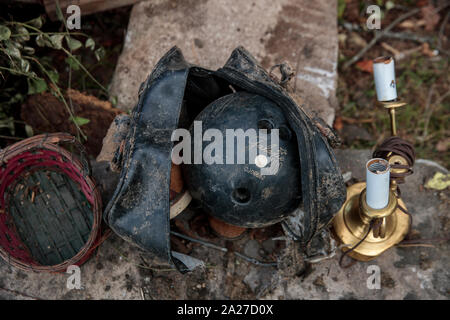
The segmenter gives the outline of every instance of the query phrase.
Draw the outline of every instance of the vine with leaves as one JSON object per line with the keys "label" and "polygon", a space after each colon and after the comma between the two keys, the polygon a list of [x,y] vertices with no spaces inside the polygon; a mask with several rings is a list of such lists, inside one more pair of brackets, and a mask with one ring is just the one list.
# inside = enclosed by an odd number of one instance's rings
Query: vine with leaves
{"label": "vine with leaves", "polygon": [[[37,94],[49,91],[62,102],[77,130],[78,140],[88,140],[81,127],[89,122],[89,119],[75,116],[70,97],[66,98],[60,85],[58,72],[45,57],[39,57],[35,55],[37,47],[44,47],[63,52],[66,56],[65,60],[69,68],[69,77],[67,87],[71,88],[71,76],[72,70],[81,70],[108,96],[108,91],[102,84],[98,82],[73,53],[83,47],[92,50],[97,60],[101,60],[105,54],[104,47],[96,47],[95,41],[89,36],[81,32],[70,32],[67,27],[66,22],[59,6],[57,6],[58,19],[64,24],[64,32],[46,32],[41,29],[45,23],[45,15],[25,22],[13,21],[0,21],[0,80],[5,80],[7,74],[26,78],[28,90],[27,95]],[[18,92],[14,92],[14,88],[3,89],[3,94],[9,95],[8,101],[4,102],[0,108],[0,128],[7,128],[14,137],[15,120],[5,112],[5,108],[23,101],[25,97]],[[31,128],[26,125],[25,130],[28,136],[33,135]],[[76,37],[85,39],[80,41]]]}

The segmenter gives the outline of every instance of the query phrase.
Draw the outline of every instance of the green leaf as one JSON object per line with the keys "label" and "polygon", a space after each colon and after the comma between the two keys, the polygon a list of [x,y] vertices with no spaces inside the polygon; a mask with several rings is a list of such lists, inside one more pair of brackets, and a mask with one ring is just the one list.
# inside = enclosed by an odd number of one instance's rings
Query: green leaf
{"label": "green leaf", "polygon": [[394,8],[395,7],[395,3],[392,1],[390,0],[385,3],[386,10],[388,10],[388,11]]}
{"label": "green leaf", "polygon": [[98,47],[100,48],[96,49],[94,53],[97,60],[99,61],[104,57],[106,53],[104,48],[102,47]]}
{"label": "green leaf", "polygon": [[50,71],[52,70],[48,71],[48,75],[51,80],[56,84],[58,83],[59,79],[59,73],[55,71]]}
{"label": "green leaf", "polygon": [[17,43],[11,41],[7,41],[6,44],[5,52],[10,56],[19,59],[21,59],[21,53],[17,45]]}
{"label": "green leaf", "polygon": [[55,35],[50,36],[51,47],[55,49],[61,49],[62,47],[62,41],[64,37],[64,35],[57,34]]}
{"label": "green leaf", "polygon": [[20,59],[20,70],[25,73],[28,73],[30,69],[30,65],[29,61],[28,61],[24,59]]}
{"label": "green leaf", "polygon": [[34,135],[32,127],[28,125],[25,125],[25,131],[27,135],[27,137],[32,137]]}
{"label": "green leaf", "polygon": [[22,50],[23,46],[20,42],[14,41],[8,41],[6,42],[11,42],[11,46],[12,45],[17,48],[17,49]]}
{"label": "green leaf", "polygon": [[338,18],[339,20],[343,18],[343,16],[346,6],[346,1],[344,0],[338,0]]}
{"label": "green leaf", "polygon": [[37,45],[41,47],[44,47],[46,44],[46,42],[45,42],[43,34],[39,34],[39,35],[35,37],[37,38],[35,40]]}
{"label": "green leaf", "polygon": [[6,117],[8,118],[4,118],[0,119],[0,128],[4,128],[8,129],[11,135],[14,136],[15,136],[15,132],[14,119],[13,117]]}
{"label": "green leaf", "polygon": [[13,105],[18,103],[22,103],[24,100],[25,99],[23,95],[19,93],[16,93],[15,95],[11,97],[7,103],[9,105]]}
{"label": "green leaf", "polygon": [[27,22],[27,24],[39,29],[41,28],[44,23],[44,19],[45,20],[43,16],[40,16]]}
{"label": "green leaf", "polygon": [[117,96],[111,96],[109,100],[114,107],[117,106],[118,102],[118,100]]}
{"label": "green leaf", "polygon": [[73,52],[81,47],[82,47],[82,43],[78,40],[68,36],[65,37],[68,46]]}
{"label": "green leaf", "polygon": [[63,35],[56,35],[48,36],[44,34],[39,34],[36,38],[36,42],[38,46],[43,47],[47,47],[55,49],[61,49],[62,47],[62,41]]}
{"label": "green leaf", "polygon": [[95,49],[95,42],[92,38],[88,38],[85,43],[85,47],[87,48],[91,48],[89,49],[93,50]]}
{"label": "green leaf", "polygon": [[3,41],[9,39],[11,35],[11,32],[9,28],[5,26],[1,25],[0,26],[0,41]]}
{"label": "green leaf", "polygon": [[56,1],[56,15],[58,20],[62,22],[64,22],[64,16],[61,9],[58,1]]}
{"label": "green leaf", "polygon": [[16,29],[17,33],[17,37],[15,37],[16,40],[20,42],[22,42],[30,40],[30,36],[28,31],[25,27],[21,26],[18,26]]}
{"label": "green leaf", "polygon": [[77,117],[71,117],[71,120],[79,126],[81,126],[86,124],[90,122],[90,120],[85,118],[79,117],[75,116]]}
{"label": "green leaf", "polygon": [[27,79],[28,83],[28,93],[29,95],[34,94],[41,93],[47,90],[47,84],[45,80],[41,78],[35,79],[31,79],[29,78]]}
{"label": "green leaf", "polygon": [[25,46],[24,46],[23,50],[29,55],[33,55],[35,53],[35,49],[33,47]]}
{"label": "green leaf", "polygon": [[68,65],[74,70],[76,71],[80,69],[79,63],[77,61],[75,57],[67,57],[65,60]]}

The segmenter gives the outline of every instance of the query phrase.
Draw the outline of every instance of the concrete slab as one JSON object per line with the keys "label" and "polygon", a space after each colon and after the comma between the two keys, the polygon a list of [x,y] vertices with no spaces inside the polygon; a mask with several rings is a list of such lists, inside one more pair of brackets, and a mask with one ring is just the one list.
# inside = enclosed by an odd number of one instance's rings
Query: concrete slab
{"label": "concrete slab", "polygon": [[[236,256],[193,244],[191,255],[206,262],[206,268],[184,275],[154,265],[152,257],[145,254],[116,236],[112,236],[100,247],[96,253],[81,269],[81,290],[67,288],[68,274],[47,274],[25,273],[10,267],[4,261],[0,261],[0,298],[7,299],[232,299],[262,298],[287,299],[450,299],[449,242],[431,242],[432,247],[417,246],[392,248],[372,262],[358,263],[347,269],[342,269],[338,266],[339,252],[332,258],[313,265],[303,270],[277,270],[271,267],[260,267],[241,260]],[[423,185],[435,172],[444,170],[426,161],[418,161],[414,169],[415,173],[402,187],[403,198],[414,218],[413,230],[422,239],[448,238],[450,223],[450,190],[438,191],[424,189]],[[337,150],[337,157],[343,172],[351,171],[354,180],[362,180],[364,176],[363,166],[370,154],[367,150]],[[232,247],[241,252],[262,254],[266,251],[273,250],[274,246],[254,241],[247,245],[252,237],[248,234],[241,239],[232,243]],[[381,289],[371,289],[367,288],[368,267],[373,265],[378,266],[381,272]],[[104,163],[95,167],[97,177],[106,171]],[[180,216],[187,220],[191,219],[195,212],[189,209]],[[106,172],[109,179],[102,184],[115,186],[113,174]],[[213,240],[221,246],[227,246],[223,240]]]}
{"label": "concrete slab", "polygon": [[[423,242],[431,243],[432,247],[419,246],[409,247],[396,247],[389,250],[371,262],[358,263],[347,269],[340,268],[338,264],[340,253],[332,259],[326,260],[314,265],[310,274],[301,281],[286,280],[284,285],[280,285],[270,294],[265,298],[308,299],[450,299],[450,273],[448,269],[450,258],[449,243],[448,239],[450,223],[450,212],[449,191],[438,192],[424,189],[422,185],[440,169],[434,165],[419,160],[414,169],[414,175],[408,177],[406,184],[401,186],[402,197],[413,217],[413,230],[420,239],[436,239],[448,238],[443,242]],[[340,166],[343,172],[351,171],[353,178],[360,181],[364,180],[364,164],[370,157],[370,152],[358,150],[338,150],[337,154]],[[369,277],[372,273],[370,265],[381,270],[381,289],[370,289],[367,285]]]}
{"label": "concrete slab", "polygon": [[306,108],[317,113],[330,125],[333,120],[337,104],[335,94],[337,75],[336,71],[338,46],[337,33],[336,1],[320,0],[313,1],[303,0],[265,0],[255,1],[223,0],[191,0],[183,1],[163,0],[141,1],[133,7],[122,53],[118,62],[111,87],[111,93],[118,97],[118,106],[127,111],[136,105],[139,85],[144,81],[162,55],[174,45],[180,47],[188,61],[207,68],[216,69],[224,65],[234,47],[243,45],[267,68],[287,60],[293,68],[297,70],[297,78],[293,81],[297,93],[303,100]]}

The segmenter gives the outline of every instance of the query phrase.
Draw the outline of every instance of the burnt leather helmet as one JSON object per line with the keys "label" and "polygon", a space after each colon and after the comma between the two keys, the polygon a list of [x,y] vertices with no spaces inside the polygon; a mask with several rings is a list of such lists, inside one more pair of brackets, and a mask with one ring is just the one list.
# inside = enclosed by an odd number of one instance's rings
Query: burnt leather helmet
{"label": "burnt leather helmet", "polygon": [[[278,119],[274,125],[286,123],[292,138],[285,142],[288,153],[285,167],[280,167],[280,175],[291,173],[287,180],[274,182],[282,198],[274,201],[273,206],[278,200],[281,207],[272,217],[266,213],[244,213],[238,218],[235,212],[215,207],[212,199],[215,191],[211,182],[211,190],[198,190],[200,185],[204,186],[210,183],[205,181],[194,181],[190,177],[197,169],[185,174],[190,180],[192,194],[205,194],[204,203],[212,213],[220,215],[222,219],[239,224],[250,225],[254,222],[258,225],[279,221],[293,207],[298,206],[302,213],[297,220],[299,231],[295,236],[301,247],[306,248],[311,241],[330,221],[345,201],[346,191],[342,176],[337,164],[326,133],[330,129],[321,120],[311,119],[280,84],[272,79],[268,74],[244,48],[239,47],[234,50],[225,65],[217,71],[209,70],[187,63],[178,47],[174,47],[163,56],[139,90],[139,100],[132,113],[130,127],[124,143],[121,148],[121,170],[119,182],[112,198],[105,209],[104,218],[109,225],[118,235],[143,249],[156,255],[165,263],[180,266],[180,255],[170,251],[170,178],[173,143],[172,134],[179,126],[188,129],[197,117],[207,116],[207,108],[219,104],[218,99],[235,99],[240,96],[256,101],[265,108],[254,106],[255,111],[243,116],[241,126],[252,127],[271,110],[277,107],[281,113],[273,112]],[[240,188],[239,179],[233,184],[220,186],[228,197]],[[262,185],[249,186],[250,201],[263,194]],[[291,192],[289,201],[281,192],[286,184],[293,184],[294,176],[298,186],[284,192]],[[247,192],[235,195],[245,200]],[[228,108],[240,108],[241,103],[234,104]],[[222,118],[231,125],[232,119]]]}
{"label": "burnt leather helmet", "polygon": [[[301,202],[300,165],[296,137],[280,108],[272,101],[262,96],[244,91],[240,91],[220,98],[208,105],[194,120],[201,124],[203,133],[211,129],[221,132],[214,139],[222,139],[219,144],[222,148],[221,154],[215,163],[184,164],[183,169],[186,183],[193,198],[199,201],[204,210],[219,219],[234,225],[251,228],[262,227],[279,222],[297,208]],[[261,169],[264,165],[268,169],[272,166],[273,172],[264,173]],[[270,141],[273,133],[278,134],[278,142]],[[202,151],[207,151],[208,142],[203,142]],[[190,137],[194,136],[194,125],[190,126]],[[243,149],[239,150],[238,139],[241,139]],[[191,153],[195,152],[194,142],[192,141]],[[261,140],[266,141],[265,146],[259,145]],[[241,151],[241,164],[237,159]]]}

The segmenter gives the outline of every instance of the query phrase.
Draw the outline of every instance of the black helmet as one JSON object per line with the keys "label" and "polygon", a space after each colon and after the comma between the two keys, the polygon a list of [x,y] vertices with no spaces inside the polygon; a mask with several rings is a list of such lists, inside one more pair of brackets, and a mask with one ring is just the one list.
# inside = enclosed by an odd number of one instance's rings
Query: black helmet
{"label": "black helmet", "polygon": [[[185,166],[185,173],[193,196],[199,199],[210,213],[232,224],[248,226],[260,226],[280,221],[294,208],[298,207],[302,209],[296,220],[295,237],[304,249],[339,210],[346,198],[346,188],[328,139],[329,128],[319,119],[311,119],[280,84],[272,79],[269,75],[243,47],[236,48],[223,68],[216,71],[209,70],[187,63],[179,49],[175,47],[165,53],[139,91],[139,102],[133,110],[129,132],[121,149],[121,174],[117,188],[105,211],[105,220],[118,235],[161,258],[164,262],[177,264],[180,254],[175,255],[170,249],[170,178],[173,143],[172,134],[178,127],[188,128],[195,119],[204,119],[206,127],[227,128],[274,128],[280,130],[280,150],[285,147],[287,152],[279,159],[284,161],[275,175],[260,179],[248,172],[256,168],[251,162],[247,165],[226,166],[230,172],[221,172],[221,166]],[[251,108],[251,112],[246,112],[246,108]]]}

